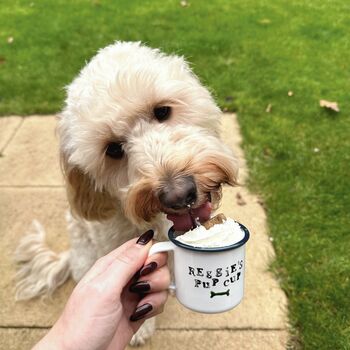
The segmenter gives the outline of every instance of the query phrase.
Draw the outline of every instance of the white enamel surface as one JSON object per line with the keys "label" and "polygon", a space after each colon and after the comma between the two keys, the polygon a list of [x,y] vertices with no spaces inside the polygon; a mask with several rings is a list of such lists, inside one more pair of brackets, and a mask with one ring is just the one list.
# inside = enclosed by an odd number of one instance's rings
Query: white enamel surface
{"label": "white enamel surface", "polygon": [[238,305],[243,298],[244,288],[245,254],[245,244],[238,248],[225,251],[213,252],[194,251],[182,248],[175,245],[171,242],[163,242],[154,245],[151,249],[150,255],[156,252],[174,250],[174,270],[176,290],[176,296],[180,303],[191,310],[203,313],[217,313],[226,311],[231,309]]}

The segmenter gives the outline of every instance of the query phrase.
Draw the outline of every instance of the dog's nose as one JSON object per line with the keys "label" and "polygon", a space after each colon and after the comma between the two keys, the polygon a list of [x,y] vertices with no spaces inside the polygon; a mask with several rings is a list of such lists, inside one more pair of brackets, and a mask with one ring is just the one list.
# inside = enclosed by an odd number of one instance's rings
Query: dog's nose
{"label": "dog's nose", "polygon": [[162,205],[166,208],[170,208],[176,210],[182,209],[187,207],[196,201],[197,197],[197,191],[195,182],[193,176],[185,176],[173,179],[166,182],[166,184],[160,192],[159,195],[159,199]]}

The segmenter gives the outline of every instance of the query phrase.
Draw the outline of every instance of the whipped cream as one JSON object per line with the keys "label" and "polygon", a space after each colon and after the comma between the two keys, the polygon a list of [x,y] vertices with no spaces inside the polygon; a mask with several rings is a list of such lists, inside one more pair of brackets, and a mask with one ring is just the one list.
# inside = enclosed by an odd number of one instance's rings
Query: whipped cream
{"label": "whipped cream", "polygon": [[229,246],[234,244],[240,241],[244,238],[244,232],[236,221],[230,218],[229,217],[226,221],[221,224],[216,224],[207,230],[204,226],[199,226],[196,228],[187,232],[184,234],[176,237],[176,240],[183,243],[194,247],[213,248]]}

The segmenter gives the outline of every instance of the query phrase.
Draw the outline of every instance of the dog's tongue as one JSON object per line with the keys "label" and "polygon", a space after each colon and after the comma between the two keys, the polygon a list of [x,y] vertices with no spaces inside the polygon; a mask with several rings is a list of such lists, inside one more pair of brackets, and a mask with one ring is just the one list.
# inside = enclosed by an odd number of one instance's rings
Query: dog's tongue
{"label": "dog's tongue", "polygon": [[[174,225],[173,226],[176,231],[187,231],[191,229],[193,225],[191,217],[189,213],[185,213],[185,214],[178,215],[174,214],[168,214],[167,217],[169,220],[173,221]],[[196,220],[198,217],[200,222],[204,222],[208,220],[210,217],[212,206],[210,202],[208,201],[199,207],[192,210],[192,212],[193,216]]]}

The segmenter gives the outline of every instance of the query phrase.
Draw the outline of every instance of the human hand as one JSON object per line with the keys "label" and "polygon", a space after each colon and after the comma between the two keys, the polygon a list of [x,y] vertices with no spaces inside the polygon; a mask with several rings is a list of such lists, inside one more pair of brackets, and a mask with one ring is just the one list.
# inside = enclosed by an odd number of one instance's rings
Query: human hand
{"label": "human hand", "polygon": [[[72,349],[77,350],[82,349],[86,350],[109,349],[124,349],[131,339],[133,335],[147,318],[155,316],[162,311],[167,298],[167,291],[170,281],[169,271],[166,265],[167,257],[165,253],[155,254],[148,258],[148,254],[153,236],[153,231],[146,231],[138,240],[134,239],[127,242],[107,255],[99,259],[76,286],[67,303],[61,316],[47,335],[36,345],[33,349]],[[138,282],[134,281],[139,278]]]}

